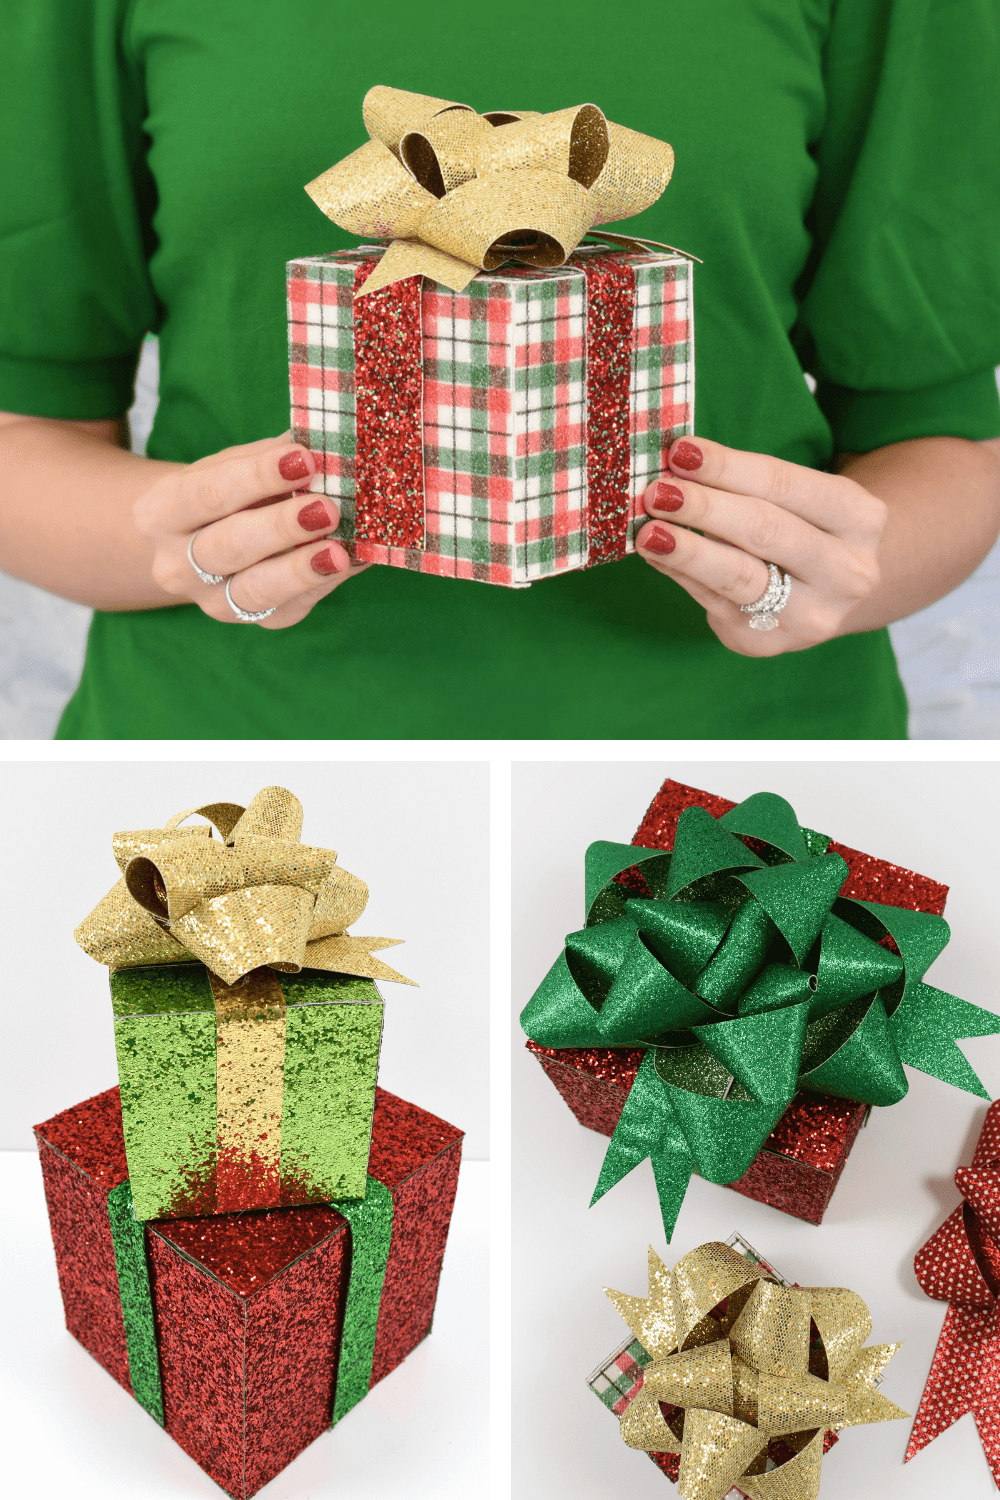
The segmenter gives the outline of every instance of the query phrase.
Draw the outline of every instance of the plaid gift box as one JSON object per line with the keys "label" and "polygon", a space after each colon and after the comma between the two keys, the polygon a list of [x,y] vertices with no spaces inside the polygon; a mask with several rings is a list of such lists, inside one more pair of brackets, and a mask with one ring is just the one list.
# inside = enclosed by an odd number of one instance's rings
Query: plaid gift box
{"label": "plaid gift box", "polygon": [[691,261],[681,254],[626,251],[581,245],[562,268],[543,272],[517,267],[478,275],[462,294],[414,278],[354,300],[383,247],[366,247],[288,263],[288,303],[293,437],[312,451],[320,466],[311,488],[336,499],[342,514],[337,533],[356,559],[516,587],[553,574],[614,559],[634,550],[638,503],[647,484],[661,472],[670,442],[693,429],[694,365]]}
{"label": "plaid gift box", "polygon": [[350,1205],[315,1205],[138,1225],[132,1217],[118,1090],[113,1088],[35,1127],[68,1330],[225,1491],[243,1500],[265,1485],[415,1348],[429,1334],[459,1172],[462,1134],[456,1127],[380,1089],[376,1097],[370,1171],[383,1220],[373,1236]]}
{"label": "plaid gift box", "polygon": [[141,1220],[192,1216],[357,1197],[365,1191],[384,1003],[373,980],[307,968],[294,975],[260,968],[232,987],[223,984],[200,962],[118,969],[110,977],[126,1149],[136,1216]]}

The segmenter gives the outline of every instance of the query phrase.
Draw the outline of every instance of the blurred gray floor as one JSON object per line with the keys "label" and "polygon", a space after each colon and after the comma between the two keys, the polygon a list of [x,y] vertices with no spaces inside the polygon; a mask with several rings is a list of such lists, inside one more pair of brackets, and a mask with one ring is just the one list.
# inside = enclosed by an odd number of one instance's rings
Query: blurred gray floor
{"label": "blurred gray floor", "polygon": [[[1000,739],[1000,542],[974,575],[954,593],[890,629],[911,706],[910,732],[913,739]],[[90,612],[0,573],[0,739],[46,739],[52,736],[61,711],[79,676]],[[134,451],[144,452],[157,400],[157,351],[154,339],[145,344],[137,378],[136,401],[130,416]]]}

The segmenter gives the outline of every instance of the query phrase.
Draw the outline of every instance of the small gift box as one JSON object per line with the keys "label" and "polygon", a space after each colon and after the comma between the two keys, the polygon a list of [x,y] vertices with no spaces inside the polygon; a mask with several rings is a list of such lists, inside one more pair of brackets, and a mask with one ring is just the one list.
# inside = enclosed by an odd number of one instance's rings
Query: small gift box
{"label": "small gift box", "polygon": [[395,940],[353,937],[345,931],[367,902],[367,886],[336,864],[336,853],[300,844],[302,806],[282,788],[267,788],[247,807],[218,803],[195,809],[218,828],[224,842],[212,840],[210,822],[183,828],[184,812],[161,829],[116,834],[113,847],[123,877],[76,932],[81,946],[110,969],[125,1141],[134,1210],[139,1220],[205,1215],[363,1196],[365,1188],[382,1023],[382,1003],[374,977],[410,983],[371,954]]}
{"label": "small gift box", "polygon": [[656,200],[670,179],[671,147],[608,122],[592,104],[547,115],[479,115],[462,105],[378,87],[365,97],[365,122],[373,139],[307,187],[322,211],[353,232],[393,236],[393,243],[292,261],[287,265],[292,435],[314,452],[319,468],[311,488],[335,498],[342,513],[337,532],[355,559],[510,586],[624,556],[633,550],[644,487],[663,470],[670,442],[693,429],[692,266],[683,253],[615,235],[611,246],[579,243],[590,226],[630,216]]}
{"label": "small gift box", "polygon": [[818,1494],[822,1461],[844,1427],[903,1418],[908,1414],[878,1393],[882,1371],[901,1345],[864,1345],[872,1326],[868,1307],[856,1293],[842,1288],[811,1288],[790,1284],[736,1234],[728,1242],[703,1244],[668,1269],[650,1248],[648,1298],[605,1290],[634,1335],[591,1375],[587,1384],[620,1421],[621,1436],[628,1446],[644,1451],[677,1486],[682,1500],[722,1500],[733,1489],[746,1500],[812,1500]]}
{"label": "small gift box", "polygon": [[118,1089],[112,1089],[35,1127],[68,1330],[226,1492],[243,1500],[268,1482],[390,1372],[429,1333],[460,1166],[462,1132],[384,1090],[377,1090],[368,1182],[360,1201],[222,1215],[218,1218],[137,1223],[132,1212]]}
{"label": "small gift box", "polygon": [[650,1156],[668,1241],[693,1173],[818,1223],[868,1106],[896,1104],[907,1092],[904,1063],[986,1098],[984,1089],[954,1040],[1000,1032],[1000,1018],[923,983],[923,975],[950,936],[941,914],[948,888],[801,827],[787,801],[765,792],[736,804],[668,780],[656,796],[631,845],[594,844],[587,853],[587,927],[568,936],[565,949],[521,1016],[530,1046],[581,1122],[612,1136],[592,1202]]}
{"label": "small gift box", "polygon": [[1000,1314],[1000,1100],[989,1108],[970,1168],[958,1168],[954,1179],[964,1200],[915,1255],[914,1269],[925,1294],[949,1304],[904,1459],[908,1461],[961,1417],[972,1411],[983,1449],[996,1483],[1000,1486],[1000,1346],[997,1339]]}

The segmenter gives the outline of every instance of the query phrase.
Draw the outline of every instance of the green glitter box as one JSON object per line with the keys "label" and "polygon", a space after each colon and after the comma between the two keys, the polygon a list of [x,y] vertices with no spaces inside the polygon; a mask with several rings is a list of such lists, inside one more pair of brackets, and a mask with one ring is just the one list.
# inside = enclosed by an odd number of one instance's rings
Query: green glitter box
{"label": "green glitter box", "polygon": [[177,1218],[363,1197],[365,1191],[384,1003],[373,980],[309,969],[293,975],[259,968],[231,987],[223,984],[200,962],[118,970],[110,974],[126,1153],[137,1220]]}

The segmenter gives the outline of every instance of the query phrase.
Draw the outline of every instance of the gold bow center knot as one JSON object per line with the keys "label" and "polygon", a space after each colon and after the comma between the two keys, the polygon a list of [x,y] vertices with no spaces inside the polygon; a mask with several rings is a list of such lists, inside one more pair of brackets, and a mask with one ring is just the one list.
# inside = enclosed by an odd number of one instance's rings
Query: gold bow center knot
{"label": "gold bow center knot", "polygon": [[481,269],[491,270],[512,259],[543,268],[562,266],[590,228],[634,216],[655,203],[670,182],[675,156],[669,144],[610,122],[593,103],[554,112],[496,111],[480,115],[467,105],[378,85],[366,94],[362,115],[371,140],[307,185],[306,191],[324,214],[350,233],[394,241],[358,294],[366,294],[409,276],[424,275],[460,293]]}
{"label": "gold bow center knot", "polygon": [[[301,844],[302,806],[288,790],[270,786],[257,794],[246,809],[235,803],[214,803],[177,813],[163,828],[117,833],[112,846],[122,877],[73,934],[90,956],[114,969],[199,960],[229,986],[260,966],[293,973],[304,967],[412,983],[371,954],[400,940],[349,935],[345,929],[362,914],[368,899],[368,885],[336,864],[336,852]],[[195,814],[210,821],[186,827],[179,825]],[[214,824],[223,842],[211,838]]]}
{"label": "gold bow center knot", "polygon": [[[649,1297],[639,1298],[608,1289],[607,1294],[653,1361],[644,1368],[642,1388],[620,1418],[625,1443],[648,1452],[680,1453],[678,1493],[684,1500],[723,1500],[735,1483],[753,1500],[814,1500],[818,1494],[825,1433],[846,1426],[897,1419],[908,1415],[876,1391],[873,1384],[900,1344],[863,1346],[872,1326],[865,1301],[847,1288],[783,1287],[725,1243],[711,1242],[682,1257],[671,1271],[649,1250]],[[778,1438],[790,1456],[768,1469],[768,1447]],[[668,1420],[660,1409],[660,1402],[679,1410]]]}

